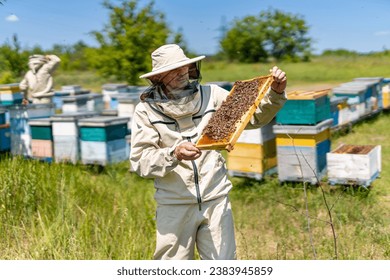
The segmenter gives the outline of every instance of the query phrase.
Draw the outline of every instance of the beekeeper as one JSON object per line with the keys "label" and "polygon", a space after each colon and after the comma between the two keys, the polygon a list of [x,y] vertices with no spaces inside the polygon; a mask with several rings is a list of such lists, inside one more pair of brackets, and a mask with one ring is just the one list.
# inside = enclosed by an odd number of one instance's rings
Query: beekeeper
{"label": "beekeeper", "polygon": [[39,55],[35,54],[30,56],[28,64],[30,70],[26,73],[23,80],[19,84],[20,88],[24,93],[23,104],[27,104],[31,102],[37,104],[47,103],[51,103],[51,99],[54,94],[53,87],[54,89],[53,79],[52,75],[58,66],[60,62],[60,58],[55,55]]}
{"label": "beekeeper", "polygon": [[[200,85],[201,76],[200,65],[204,55],[189,59],[178,45],[168,44],[160,47],[151,54],[152,62],[152,71],[139,77],[150,80],[151,85],[141,96],[141,102],[137,105],[133,116],[130,159],[131,170],[146,178],[154,178],[155,191],[155,199],[157,203],[156,219],[157,227],[156,247],[153,259],[194,259],[195,245],[201,259],[236,259],[236,251],[233,218],[228,194],[232,187],[227,175],[225,160],[218,150],[200,150],[194,145],[213,114],[222,104],[229,92],[216,85]],[[286,74],[276,66],[272,69],[274,81],[249,123],[248,128],[258,128],[270,122],[286,100],[285,90],[287,82]]]}

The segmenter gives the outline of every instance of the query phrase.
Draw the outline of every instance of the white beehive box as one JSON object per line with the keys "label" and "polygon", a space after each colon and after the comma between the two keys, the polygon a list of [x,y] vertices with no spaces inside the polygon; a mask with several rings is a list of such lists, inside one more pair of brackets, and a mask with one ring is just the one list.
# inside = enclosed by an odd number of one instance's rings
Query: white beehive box
{"label": "white beehive box", "polygon": [[328,181],[332,184],[348,184],[369,186],[374,179],[378,177],[381,171],[381,145],[341,145],[336,149],[327,154]]}
{"label": "white beehive box", "polygon": [[52,124],[52,128],[54,147],[54,156],[55,162],[71,162],[75,164],[80,158],[79,130],[78,124],[78,120],[85,118],[89,118],[97,115],[97,112],[75,112],[73,113],[69,113],[57,114],[51,117]]}
{"label": "white beehive box", "polygon": [[237,141],[237,143],[246,143],[259,144],[263,144],[268,141],[275,138],[275,134],[273,132],[273,126],[276,125],[276,119],[274,118],[270,123],[262,127],[263,128],[253,129],[243,130],[243,131]]}

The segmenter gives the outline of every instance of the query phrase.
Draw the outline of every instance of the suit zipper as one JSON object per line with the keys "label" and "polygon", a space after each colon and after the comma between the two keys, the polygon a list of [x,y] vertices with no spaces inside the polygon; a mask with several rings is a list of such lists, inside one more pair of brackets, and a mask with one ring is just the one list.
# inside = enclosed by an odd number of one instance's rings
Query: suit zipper
{"label": "suit zipper", "polygon": [[[199,182],[199,178],[198,169],[194,160],[191,160],[192,165],[194,170],[194,177],[196,192],[197,196],[197,200],[199,208],[199,211],[201,211],[201,205],[202,201],[200,193]],[[191,138],[189,137],[187,137],[187,139],[190,143],[191,142]]]}

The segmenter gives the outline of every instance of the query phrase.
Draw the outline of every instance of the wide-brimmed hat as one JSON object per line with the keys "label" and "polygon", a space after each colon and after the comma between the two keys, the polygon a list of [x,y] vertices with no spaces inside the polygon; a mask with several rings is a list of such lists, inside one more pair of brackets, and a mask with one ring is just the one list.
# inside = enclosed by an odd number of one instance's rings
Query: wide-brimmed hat
{"label": "wide-brimmed hat", "polygon": [[186,56],[183,51],[178,45],[174,44],[169,44],[161,46],[157,49],[151,54],[152,62],[152,71],[148,73],[141,75],[140,78],[148,78],[155,75],[162,73],[196,62],[205,58],[205,56],[199,56],[191,59]]}
{"label": "wide-brimmed hat", "polygon": [[32,64],[43,64],[47,62],[47,60],[45,56],[44,55],[34,54],[35,55],[30,55],[29,58],[29,62],[27,63]]}

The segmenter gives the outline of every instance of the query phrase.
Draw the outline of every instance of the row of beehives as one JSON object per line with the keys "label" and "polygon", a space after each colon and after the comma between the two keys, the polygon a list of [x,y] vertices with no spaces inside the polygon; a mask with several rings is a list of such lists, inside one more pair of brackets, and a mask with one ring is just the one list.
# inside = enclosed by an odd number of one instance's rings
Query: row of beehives
{"label": "row of beehives", "polygon": [[371,78],[358,78],[334,88],[314,91],[295,91],[288,93],[288,100],[272,123],[259,130],[244,131],[238,140],[233,151],[228,154],[228,167],[230,175],[250,177],[261,179],[265,174],[277,173],[280,181],[292,181],[316,183],[326,176],[331,184],[347,184],[370,185],[374,179],[378,177],[381,170],[381,147],[368,145],[361,146],[351,145],[344,145],[331,152],[331,131],[342,126],[353,124],[373,114],[390,108],[390,93],[389,86],[390,80],[378,77]]}
{"label": "row of beehives", "polygon": [[[91,111],[99,113],[105,113],[114,115],[131,117],[135,106],[139,100],[139,95],[146,87],[128,86],[125,84],[106,84],[102,86],[102,93],[93,93],[89,90],[84,89],[78,85],[66,85],[61,87],[61,90],[54,92],[54,96],[52,98],[56,113],[80,112]],[[23,95],[18,84],[4,84],[0,86],[0,106],[7,107],[22,104]]]}
{"label": "row of beehives", "polygon": [[227,167],[231,176],[255,178],[259,180],[270,174],[277,174],[280,182],[307,182],[314,184],[320,182],[326,175],[330,184],[350,184],[368,186],[379,176],[381,169],[381,145],[342,145],[331,152],[331,127],[334,119],[327,119],[313,126],[291,125],[279,125],[274,119],[271,123],[260,129],[244,130],[234,147],[227,157]]}
{"label": "row of beehives", "polygon": [[250,177],[261,179],[265,174],[277,173],[280,182],[288,181],[317,183],[326,175],[330,184],[347,184],[370,185],[374,179],[378,177],[381,170],[381,145],[344,145],[331,152],[331,131],[341,126],[354,123],[390,107],[389,79],[377,78],[358,78],[351,82],[343,84],[331,90],[307,91],[296,91],[288,93],[288,100],[273,122],[259,130],[244,131],[238,140],[233,151],[228,154],[228,167],[230,175]]}
{"label": "row of beehives", "polygon": [[390,108],[390,94],[389,87],[390,79],[378,77],[362,77],[356,78],[350,82],[344,83],[332,89],[328,89],[313,91],[294,91],[288,93],[288,100],[277,116],[277,122],[281,124],[292,125],[314,125],[326,119],[333,118],[332,128],[337,128],[345,125],[352,124],[380,111]]}
{"label": "row of beehives", "polygon": [[129,151],[129,131],[128,127],[129,117],[109,116],[103,116],[95,112],[81,112],[55,113],[55,108],[53,104],[31,104],[26,106],[16,105],[8,108],[9,112],[9,123],[6,122],[5,111],[0,111],[0,151],[10,151],[12,155],[17,155],[29,158],[33,158],[50,162],[63,162],[104,165],[124,161],[128,159]]}

